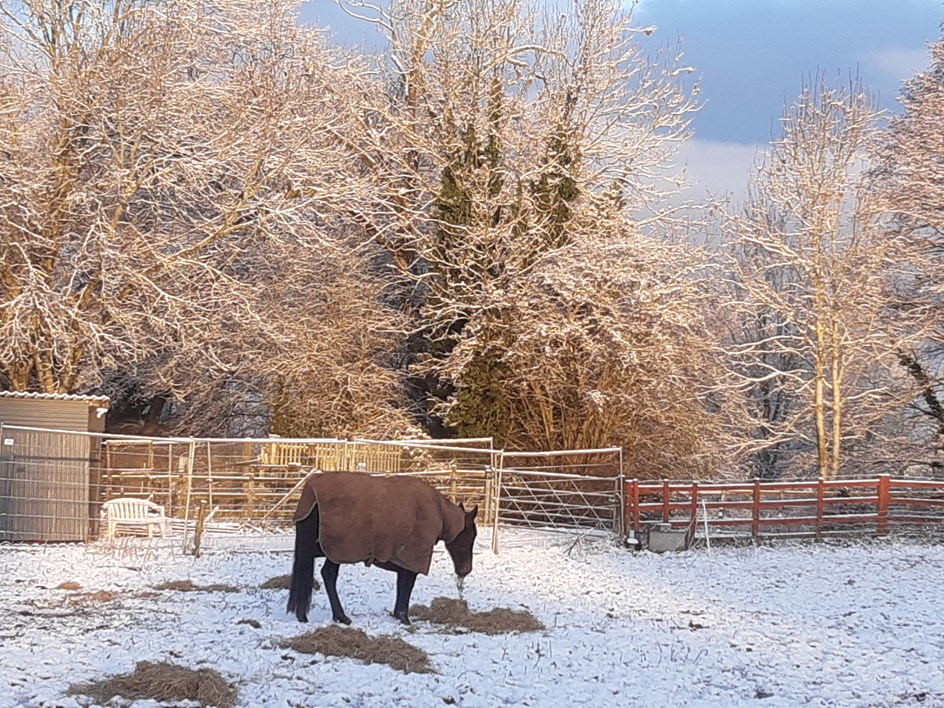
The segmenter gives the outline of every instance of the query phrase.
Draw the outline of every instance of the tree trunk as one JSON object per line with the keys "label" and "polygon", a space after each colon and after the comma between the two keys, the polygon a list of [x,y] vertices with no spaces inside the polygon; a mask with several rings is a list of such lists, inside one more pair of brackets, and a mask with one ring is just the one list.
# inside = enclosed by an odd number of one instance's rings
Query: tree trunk
{"label": "tree trunk", "polygon": [[825,392],[826,370],[825,335],[824,327],[821,322],[817,322],[816,327],[817,348],[816,359],[814,404],[817,440],[818,464],[819,475],[823,478],[829,479],[829,461],[825,414]]}
{"label": "tree trunk", "polygon": [[841,429],[843,407],[842,394],[842,373],[841,350],[839,344],[839,330],[838,325],[835,321],[832,326],[831,359],[832,433],[832,449],[831,472],[832,479],[838,477],[841,461]]}

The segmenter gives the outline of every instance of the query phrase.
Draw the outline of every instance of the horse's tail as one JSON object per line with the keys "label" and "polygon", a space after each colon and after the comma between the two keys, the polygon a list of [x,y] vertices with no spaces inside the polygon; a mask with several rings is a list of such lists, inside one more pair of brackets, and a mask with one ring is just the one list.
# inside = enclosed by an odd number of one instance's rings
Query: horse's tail
{"label": "horse's tail", "polygon": [[318,536],[319,530],[319,514],[316,506],[308,516],[295,524],[296,533],[294,559],[290,593],[287,606],[287,612],[294,613],[300,622],[308,622],[308,613],[311,603],[314,579],[314,562],[319,550]]}

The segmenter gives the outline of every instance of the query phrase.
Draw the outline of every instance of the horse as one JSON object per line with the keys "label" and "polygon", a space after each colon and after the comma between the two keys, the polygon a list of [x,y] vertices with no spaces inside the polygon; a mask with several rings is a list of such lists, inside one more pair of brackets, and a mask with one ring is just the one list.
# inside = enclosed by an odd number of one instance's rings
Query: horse
{"label": "horse", "polygon": [[341,564],[362,562],[397,574],[396,598],[392,615],[404,625],[410,625],[408,613],[410,598],[418,574],[428,574],[434,545],[443,540],[460,582],[472,571],[472,553],[477,531],[475,521],[478,505],[467,512],[462,504],[455,505],[425,481],[404,475],[383,477],[360,472],[337,471],[309,475],[304,484],[302,495],[294,516],[296,534],[292,576],[287,612],[295,614],[299,622],[307,622],[312,596],[315,558],[325,557],[321,572],[334,621],[346,625],[351,623],[339,600],[336,584]]}

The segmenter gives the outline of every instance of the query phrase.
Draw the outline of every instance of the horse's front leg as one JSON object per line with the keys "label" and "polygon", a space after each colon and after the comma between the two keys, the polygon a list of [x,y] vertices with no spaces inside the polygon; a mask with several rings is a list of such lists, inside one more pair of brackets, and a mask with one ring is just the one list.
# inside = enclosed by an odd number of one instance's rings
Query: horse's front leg
{"label": "horse's front leg", "polygon": [[347,625],[351,624],[351,620],[344,612],[337,593],[336,583],[340,565],[326,558],[322,567],[321,572],[331,608],[334,621]]}
{"label": "horse's front leg", "polygon": [[408,615],[409,605],[412,592],[417,577],[417,573],[398,567],[397,574],[397,598],[393,614],[403,625],[411,625]]}

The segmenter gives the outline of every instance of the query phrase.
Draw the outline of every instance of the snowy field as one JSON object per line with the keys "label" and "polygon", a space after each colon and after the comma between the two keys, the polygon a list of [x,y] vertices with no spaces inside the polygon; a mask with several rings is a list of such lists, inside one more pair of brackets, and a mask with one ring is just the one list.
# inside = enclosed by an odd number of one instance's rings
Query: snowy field
{"label": "snowy field", "polygon": [[[474,611],[502,607],[530,609],[548,628],[542,633],[492,636],[447,633],[422,621],[403,629],[388,613],[394,599],[394,574],[358,566],[342,566],[338,589],[355,626],[372,635],[395,634],[429,652],[438,673],[405,675],[381,665],[365,666],[352,660],[303,655],[279,647],[279,641],[330,621],[324,591],[316,591],[311,624],[303,627],[284,613],[287,592],[258,589],[265,580],[291,571],[290,538],[279,538],[266,550],[228,550],[218,541],[198,560],[167,547],[135,546],[0,547],[0,706],[72,706],[89,704],[63,696],[69,684],[132,671],[137,660],[170,661],[193,667],[212,666],[238,686],[240,706],[730,706],[855,706],[944,705],[944,548],[894,540],[842,547],[810,544],[703,550],[664,556],[622,550],[606,543],[503,532],[501,554],[490,553],[487,536],[480,535],[475,569],[463,593]],[[426,605],[436,596],[458,596],[447,556],[438,551],[430,577],[419,577],[412,602]],[[163,591],[145,599],[132,596],[162,582],[189,579],[198,584],[229,583],[241,588],[233,593]],[[74,594],[56,587],[66,581],[80,584],[82,592],[110,591],[118,598],[108,602],[69,603]],[[257,620],[260,629],[239,621]]]}

